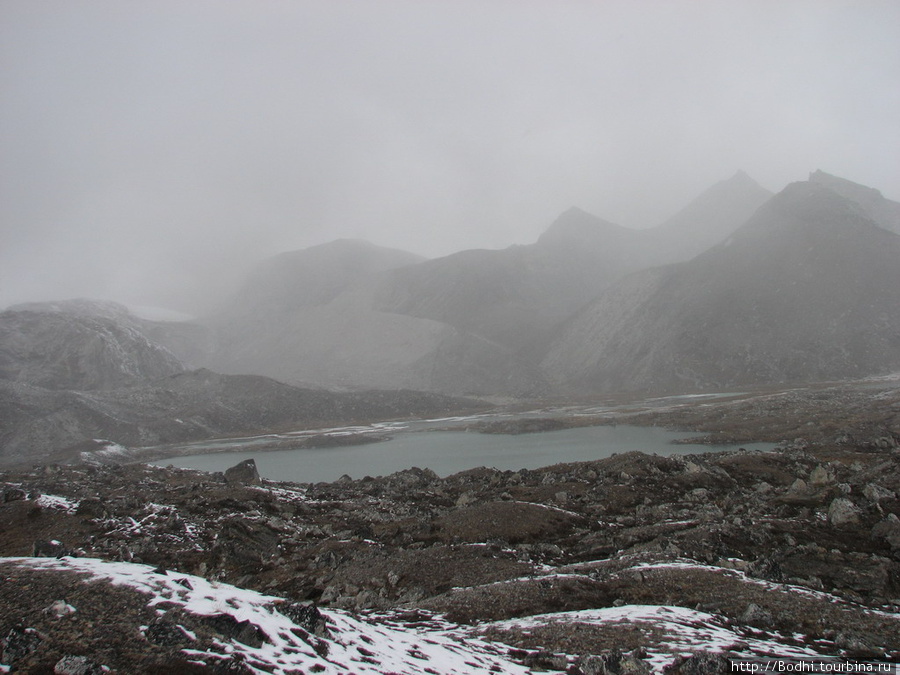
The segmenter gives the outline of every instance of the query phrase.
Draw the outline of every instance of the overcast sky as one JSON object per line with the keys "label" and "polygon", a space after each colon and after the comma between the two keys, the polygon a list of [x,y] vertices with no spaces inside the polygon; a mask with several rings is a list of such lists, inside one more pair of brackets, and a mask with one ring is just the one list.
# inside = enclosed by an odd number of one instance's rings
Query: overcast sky
{"label": "overcast sky", "polygon": [[208,287],[229,288],[235,274],[265,256],[349,236],[434,257],[466,248],[499,248],[532,241],[564,210],[574,205],[625,226],[655,226],[714,183],[743,169],[768,189],[778,190],[818,168],[879,189],[892,200],[900,195],[900,3],[826,0],[506,1],[173,0],[0,0],[0,304],[81,296],[192,309]]}

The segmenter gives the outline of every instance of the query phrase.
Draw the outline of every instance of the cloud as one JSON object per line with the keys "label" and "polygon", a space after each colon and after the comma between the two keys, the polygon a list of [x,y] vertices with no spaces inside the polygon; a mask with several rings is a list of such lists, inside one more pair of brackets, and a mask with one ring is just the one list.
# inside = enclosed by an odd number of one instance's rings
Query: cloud
{"label": "cloud", "polygon": [[431,255],[533,241],[557,214],[573,205],[626,225],[652,226],[711,184],[742,168],[773,190],[819,167],[899,197],[900,49],[892,28],[900,23],[900,6],[892,2],[799,1],[671,2],[434,2],[212,1],[133,3],[91,0],[73,3],[7,0],[0,9],[0,303],[84,294],[191,308],[227,291],[245,269],[263,256],[350,236]]}

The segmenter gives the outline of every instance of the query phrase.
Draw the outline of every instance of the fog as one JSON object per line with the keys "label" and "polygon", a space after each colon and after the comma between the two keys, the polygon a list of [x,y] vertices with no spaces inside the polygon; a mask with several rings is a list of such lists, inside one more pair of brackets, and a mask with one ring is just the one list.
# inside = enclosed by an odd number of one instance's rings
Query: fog
{"label": "fog", "polygon": [[743,169],[770,191],[819,169],[880,189],[889,198],[900,199],[900,39],[900,4],[890,1],[595,2],[457,1],[449,2],[172,1],[134,2],[3,0],[0,17],[0,304],[83,296],[195,311],[227,292],[248,266],[269,255],[351,236],[433,257],[470,247],[499,248],[532,241],[562,212],[573,205],[625,226],[646,227],[660,223],[709,186]]}

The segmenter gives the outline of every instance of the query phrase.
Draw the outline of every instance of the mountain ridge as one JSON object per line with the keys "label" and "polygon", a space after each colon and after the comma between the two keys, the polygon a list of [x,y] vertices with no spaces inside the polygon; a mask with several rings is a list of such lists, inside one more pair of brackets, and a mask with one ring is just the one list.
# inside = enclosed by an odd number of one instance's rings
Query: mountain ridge
{"label": "mountain ridge", "polygon": [[665,391],[698,390],[871,375],[900,366],[900,258],[900,237],[878,226],[860,205],[819,184],[794,183],[774,197],[730,238],[687,262],[636,273],[612,289],[569,323],[543,360],[544,372],[557,384],[579,381],[588,388]]}

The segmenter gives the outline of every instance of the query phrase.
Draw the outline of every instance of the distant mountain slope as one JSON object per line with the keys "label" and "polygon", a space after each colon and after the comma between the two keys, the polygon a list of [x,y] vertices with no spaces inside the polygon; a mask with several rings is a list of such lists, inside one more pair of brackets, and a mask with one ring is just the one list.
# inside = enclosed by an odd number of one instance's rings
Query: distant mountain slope
{"label": "distant mountain slope", "polygon": [[710,187],[679,212],[657,227],[649,230],[655,245],[665,252],[659,259],[660,263],[677,262],[691,258],[725,239],[752,216],[755,211],[772,197],[772,193],[761,186],[743,171],[738,171],[735,175]]}
{"label": "distant mountain slope", "polygon": [[147,445],[208,438],[224,434],[258,433],[286,427],[296,428],[416,415],[436,415],[477,405],[471,402],[428,393],[405,391],[375,391],[338,394],[322,390],[297,388],[265,377],[253,375],[221,375],[204,369],[187,372],[179,361],[147,335],[165,332],[187,342],[194,338],[208,339],[202,328],[195,331],[139,320],[117,304],[81,300],[23,305],[0,314],[0,463],[46,459],[92,439],[105,439],[126,445]]}
{"label": "distant mountain slope", "polygon": [[227,374],[256,373],[299,385],[308,384],[333,388],[407,388],[458,393],[533,392],[537,366],[519,363],[510,348],[443,321],[405,314],[376,301],[376,292],[390,275],[425,264],[414,255],[357,241],[343,240],[265,260],[244,288],[220,313],[204,321],[213,346],[206,354],[189,353],[189,345],[173,328],[165,329],[166,340],[193,362]]}
{"label": "distant mountain slope", "polygon": [[742,172],[708,190],[662,229],[640,231],[621,227],[575,208],[565,211],[534,243],[497,250],[469,250],[423,262],[407,254],[356,241],[340,241],[276,257],[262,263],[242,291],[217,315],[205,321],[213,347],[206,355],[198,355],[176,331],[164,331],[165,343],[190,363],[229,373],[258,373],[296,384],[336,387],[412,388],[461,394],[539,395],[546,387],[536,363],[557,327],[618,279],[636,270],[685,258],[729,235],[769,194]]}
{"label": "distant mountain slope", "polygon": [[638,273],[610,289],[565,326],[542,363],[546,376],[556,383],[596,390],[652,390],[681,391],[769,383],[863,376],[900,368],[900,236],[878,227],[860,206],[816,182],[794,183],[756,212],[731,238],[688,262]]}
{"label": "distant mountain slope", "polygon": [[53,303],[34,303],[16,306],[0,314],[0,378],[51,389],[107,389],[129,385],[180,372],[184,367],[169,351],[147,338],[138,320],[120,305],[81,300]]}
{"label": "distant mountain slope", "polygon": [[412,416],[433,416],[479,407],[472,401],[413,391],[378,391],[343,393],[297,388],[260,376],[219,375],[206,369],[181,373],[140,386],[115,390],[86,392],[49,390],[0,380],[0,416],[5,422],[0,428],[0,464],[40,460],[92,439],[105,439],[129,446],[144,446],[210,438],[230,434],[256,433],[291,428],[297,429]]}
{"label": "distant mountain slope", "polygon": [[311,384],[331,388],[406,388],[464,394],[506,393],[517,392],[523,396],[534,392],[533,377],[537,377],[536,364],[517,364],[515,356],[508,348],[441,322],[373,309],[367,288],[354,293],[346,293],[324,305],[277,312],[272,311],[218,325],[218,349],[205,360],[205,365],[220,372],[261,374],[294,384]]}
{"label": "distant mountain slope", "polygon": [[879,190],[867,187],[833,175],[817,170],[810,174],[809,181],[823,185],[831,189],[843,197],[857,202],[876,223],[884,228],[900,234],[900,203],[884,198]]}
{"label": "distant mountain slope", "polygon": [[640,233],[602,220],[578,209],[571,209],[559,217],[536,243],[499,250],[469,250],[394,271],[384,276],[376,294],[376,306],[385,311],[439,321],[519,351],[543,337],[547,330],[594,297],[615,279],[646,264],[647,256]]}
{"label": "distant mountain slope", "polygon": [[687,259],[726,238],[772,195],[740,171],[735,176],[710,188],[669,221],[651,230],[635,230],[619,226],[575,208],[563,213],[534,244],[499,250],[466,251],[402,269],[385,276],[389,281],[380,286],[377,302],[389,311],[438,320],[520,350],[541,345],[552,328],[628,273],[652,266]]}
{"label": "distant mountain slope", "polygon": [[326,304],[342,293],[373,274],[422,262],[424,258],[405,251],[381,247],[362,240],[342,239],[325,244],[281,254],[261,262],[226,308],[226,312],[255,311],[261,308],[270,308],[280,311]]}

